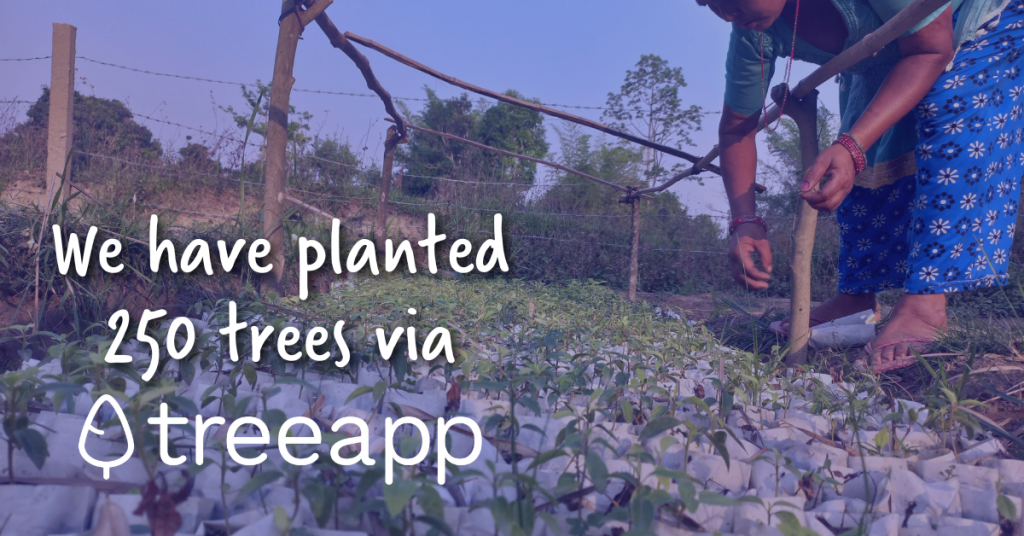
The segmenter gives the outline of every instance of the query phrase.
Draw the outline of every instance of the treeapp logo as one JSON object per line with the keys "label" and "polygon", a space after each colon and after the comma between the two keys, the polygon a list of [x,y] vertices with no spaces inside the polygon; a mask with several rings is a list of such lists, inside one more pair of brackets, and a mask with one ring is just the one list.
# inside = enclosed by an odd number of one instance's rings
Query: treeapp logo
{"label": "treeapp logo", "polygon": [[[124,413],[113,396],[106,394],[98,398],[86,418],[80,437],[78,447],[81,455],[85,461],[92,465],[103,469],[103,475],[105,480],[109,479],[110,469],[121,465],[129,459],[134,451],[134,442],[132,433]],[[104,403],[109,404],[119,419],[122,428],[124,432],[128,447],[126,453],[119,459],[112,461],[103,461],[92,458],[88,453],[85,447],[87,437],[90,432],[99,435],[104,435],[104,431],[92,425]]]}

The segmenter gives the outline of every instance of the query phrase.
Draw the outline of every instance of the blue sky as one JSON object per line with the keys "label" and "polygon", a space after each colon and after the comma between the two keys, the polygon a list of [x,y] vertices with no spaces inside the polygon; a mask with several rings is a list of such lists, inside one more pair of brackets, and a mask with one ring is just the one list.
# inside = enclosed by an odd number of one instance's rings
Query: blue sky
{"label": "blue sky", "polygon": [[[337,1],[326,10],[340,29],[365,36],[452,76],[497,91],[512,89],[549,103],[601,106],[642,54],[656,53],[682,69],[689,85],[681,94],[684,101],[714,112],[721,109],[729,26],[692,0],[642,0],[634,2],[603,0],[519,0],[515,2],[452,0]],[[189,0],[134,2],[123,1],[43,0],[32,2],[7,2],[0,23],[0,58],[43,56],[50,54],[52,22],[70,23],[78,27],[77,54],[88,58],[153,71],[240,82],[269,81],[272,74],[280,3],[276,1],[233,0],[199,1]],[[242,103],[239,87],[144,75],[78,60],[76,88],[83,93],[125,101],[134,112],[205,129],[224,129],[230,119],[217,107]],[[314,114],[313,131],[347,138],[355,148],[368,147],[367,157],[380,160],[385,113],[378,99],[293,93],[292,104]],[[296,88],[368,93],[358,70],[314,25],[307,29],[299,45],[295,68]],[[396,97],[422,97],[424,85],[447,97],[461,92],[369,50],[364,50],[383,85]],[[36,100],[41,87],[49,84],[49,61],[0,62],[0,99]],[[726,206],[719,179],[708,174],[703,186],[687,182],[676,189],[693,213],[724,210]],[[717,117],[709,116],[688,151],[702,154],[714,146]],[[166,146],[182,146],[187,130],[142,120]],[[836,86],[828,82],[822,89],[822,101],[833,110],[838,109]],[[811,71],[811,66],[799,62],[794,66],[793,83]],[[601,110],[569,110],[599,120]],[[557,122],[546,120],[551,139]],[[411,100],[408,104],[414,112],[420,104]]]}

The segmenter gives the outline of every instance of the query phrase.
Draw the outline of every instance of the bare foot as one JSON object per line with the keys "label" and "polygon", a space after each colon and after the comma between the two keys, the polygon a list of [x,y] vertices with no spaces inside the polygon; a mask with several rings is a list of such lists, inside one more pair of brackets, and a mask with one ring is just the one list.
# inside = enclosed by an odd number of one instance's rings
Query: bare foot
{"label": "bare foot", "polygon": [[[875,310],[876,320],[880,320],[879,309],[874,293],[856,294],[848,294],[840,293],[810,310],[811,326],[841,318],[870,309]],[[772,331],[783,334],[788,334],[789,326],[789,317],[781,321],[772,323]]]}
{"label": "bare foot", "polygon": [[[927,347],[927,341],[933,341],[942,335],[948,327],[946,312],[946,294],[904,294],[895,305],[892,315],[874,341],[866,348],[865,357],[872,357],[872,363],[884,364],[901,358],[913,356],[911,348],[919,353]],[[874,356],[869,356],[866,352],[872,352]]]}

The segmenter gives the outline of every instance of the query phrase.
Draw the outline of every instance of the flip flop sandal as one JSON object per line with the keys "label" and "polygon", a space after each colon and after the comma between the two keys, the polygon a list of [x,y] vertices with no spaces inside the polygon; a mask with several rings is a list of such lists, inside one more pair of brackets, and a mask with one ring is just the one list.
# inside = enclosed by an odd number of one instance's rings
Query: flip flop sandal
{"label": "flip flop sandal", "polygon": [[[927,344],[934,343],[934,339],[912,338],[893,342],[874,347],[870,343],[864,347],[864,352],[868,355],[867,360],[863,359],[858,360],[854,363],[854,367],[861,371],[866,373],[869,369],[866,361],[872,360],[877,352],[885,348],[901,344],[906,344],[919,353],[927,353],[924,348],[914,348],[913,343],[923,343]],[[891,361],[875,363],[871,365],[870,370],[873,374],[877,375],[891,372],[911,367],[918,362],[916,355],[911,355],[898,358]]]}
{"label": "flip flop sandal", "polygon": [[[769,326],[769,330],[779,336],[788,337],[789,333],[788,327],[790,322],[788,317],[780,321],[772,322]],[[831,321],[814,315],[810,315],[811,327],[812,327],[830,322]]]}

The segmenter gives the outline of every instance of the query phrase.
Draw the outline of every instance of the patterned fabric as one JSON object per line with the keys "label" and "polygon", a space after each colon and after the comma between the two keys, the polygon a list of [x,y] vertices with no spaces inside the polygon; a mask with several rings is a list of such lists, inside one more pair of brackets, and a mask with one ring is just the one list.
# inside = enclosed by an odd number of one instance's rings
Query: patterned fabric
{"label": "patterned fabric", "polygon": [[[789,57],[793,41],[793,29],[780,17],[764,33],[743,29],[733,24],[726,62],[725,103],[733,110],[745,116],[760,113],[763,94],[770,88],[777,57]],[[917,124],[912,113],[897,122],[870,147],[865,147],[869,168],[854,179],[857,185],[873,188],[894,183],[905,175],[915,173],[914,149],[917,144]],[[841,73],[839,96],[842,121],[839,131],[848,131],[868,106],[900,56],[897,42],[892,42],[876,53]],[[848,33],[843,49],[848,48],[875,30],[909,4],[912,0],[830,0],[843,18]],[[960,45],[967,38],[974,39],[976,30],[985,22],[999,16],[1009,0],[953,0],[946,5],[959,12],[960,17],[955,24],[955,45]],[[798,37],[795,50],[796,59],[819,65],[832,59],[833,55],[812,46]],[[936,17],[944,7],[914,26],[909,33],[919,30]],[[762,52],[766,79],[761,81]]]}
{"label": "patterned fabric", "polygon": [[841,238],[840,293],[866,293],[901,287],[911,293],[946,293],[1006,283],[1008,262],[1020,201],[1020,181],[1024,167],[1024,40],[1024,0],[1013,0],[1000,17],[987,25],[985,34],[963,45],[955,58],[953,70],[943,74],[916,109],[918,123],[917,172],[874,190],[856,185],[837,211]]}

